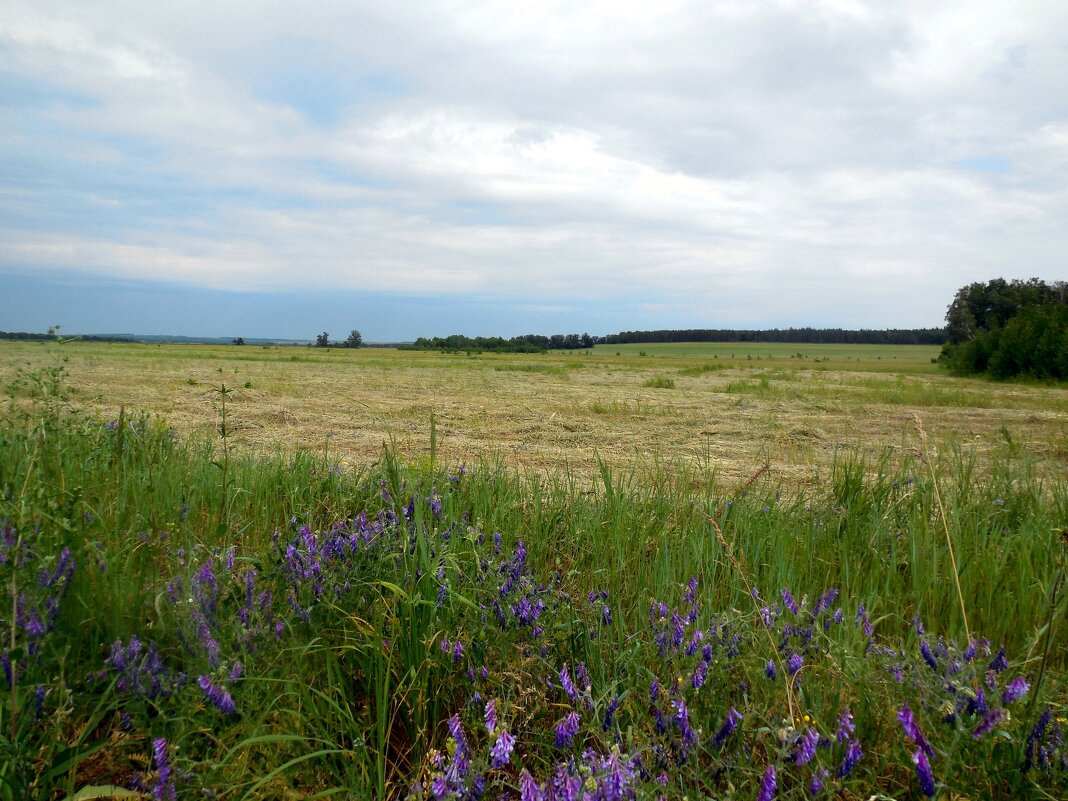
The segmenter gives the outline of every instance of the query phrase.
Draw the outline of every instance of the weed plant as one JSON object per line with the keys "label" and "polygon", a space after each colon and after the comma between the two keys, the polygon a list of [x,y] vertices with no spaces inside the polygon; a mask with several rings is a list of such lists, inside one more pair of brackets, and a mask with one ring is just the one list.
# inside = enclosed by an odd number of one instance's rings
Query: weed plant
{"label": "weed plant", "polygon": [[217,391],[220,431],[211,439],[182,441],[163,422],[123,411],[116,420],[100,421],[69,406],[61,366],[19,376],[0,426],[0,799],[472,798],[505,796],[532,799],[892,797],[1064,797],[1068,790],[1065,564],[1068,486],[1041,481],[1018,460],[981,475],[966,451],[861,458],[842,454],[825,488],[784,496],[761,471],[742,487],[720,488],[714,478],[666,468],[641,476],[603,469],[595,491],[566,473],[526,476],[496,465],[438,465],[434,436],[427,461],[406,465],[387,447],[373,468],[343,471],[320,452],[237,454],[227,442],[225,385]]}

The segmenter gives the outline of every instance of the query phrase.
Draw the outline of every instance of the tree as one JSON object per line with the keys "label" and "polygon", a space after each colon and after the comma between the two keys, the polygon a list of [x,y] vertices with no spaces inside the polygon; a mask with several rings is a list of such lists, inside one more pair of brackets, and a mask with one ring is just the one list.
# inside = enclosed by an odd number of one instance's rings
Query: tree
{"label": "tree", "polygon": [[329,347],[329,333],[324,331],[316,337],[316,347],[322,347],[324,348]]}
{"label": "tree", "polygon": [[943,348],[941,361],[955,371],[962,373],[986,373],[999,380],[1024,375],[1040,379],[1065,380],[1068,376],[1068,360],[1063,355],[1068,348],[1068,283],[1059,281],[1048,284],[1036,277],[1027,281],[995,279],[985,283],[974,283],[959,289],[946,314],[948,341]]}
{"label": "tree", "polygon": [[363,342],[362,336],[359,330],[353,329],[350,333],[344,344],[348,348],[358,348],[362,346]]}
{"label": "tree", "polygon": [[233,340],[233,344],[235,345],[242,346],[246,344],[244,338],[239,336]]}

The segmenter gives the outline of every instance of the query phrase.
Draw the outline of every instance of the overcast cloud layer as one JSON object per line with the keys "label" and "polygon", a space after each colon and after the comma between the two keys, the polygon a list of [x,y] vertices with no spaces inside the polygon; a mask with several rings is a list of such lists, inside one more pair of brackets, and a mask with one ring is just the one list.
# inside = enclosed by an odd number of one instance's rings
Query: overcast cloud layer
{"label": "overcast cloud layer", "polygon": [[[815,325],[894,327],[939,325],[956,287],[995,276],[1065,278],[1068,273],[1068,2],[676,2],[530,3],[54,2],[6,0],[0,32],[0,286],[19,287],[19,306],[47,319],[28,320],[11,304],[0,309],[24,326],[44,326],[73,311],[23,299],[63,282],[98,288],[155,282],[188,291],[378,298],[380,307],[363,328],[368,339],[395,339],[460,330],[470,334],[620,328]],[[471,312],[467,325],[436,325],[431,313],[408,318],[388,305],[408,296]],[[304,337],[321,327],[319,320],[282,318],[255,333]],[[80,329],[123,330],[123,319],[105,303]]]}

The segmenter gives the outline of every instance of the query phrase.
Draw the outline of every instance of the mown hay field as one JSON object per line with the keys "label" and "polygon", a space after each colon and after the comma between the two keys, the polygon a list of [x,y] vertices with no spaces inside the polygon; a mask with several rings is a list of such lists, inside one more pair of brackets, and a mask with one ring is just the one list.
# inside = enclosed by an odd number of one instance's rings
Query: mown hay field
{"label": "mown hay field", "polygon": [[0,375],[6,382],[19,369],[34,369],[65,358],[78,403],[107,418],[116,418],[122,408],[159,414],[181,433],[207,432],[219,424],[218,389],[223,385],[234,390],[228,399],[229,428],[236,444],[251,448],[294,447],[328,451],[346,464],[373,462],[387,440],[412,459],[428,451],[432,415],[441,456],[450,460],[498,459],[513,468],[594,473],[600,460],[612,467],[645,469],[653,463],[697,465],[724,480],[741,479],[766,461],[779,481],[793,485],[817,482],[843,449],[864,455],[918,447],[916,415],[939,447],[964,447],[984,462],[991,458],[1033,458],[1041,469],[1061,473],[1068,469],[1068,394],[1062,388],[967,379],[946,375],[932,362],[939,349],[925,346],[811,345],[724,343],[600,346],[592,350],[544,354],[450,354],[389,349],[331,350],[297,347],[4,343],[0,347]]}

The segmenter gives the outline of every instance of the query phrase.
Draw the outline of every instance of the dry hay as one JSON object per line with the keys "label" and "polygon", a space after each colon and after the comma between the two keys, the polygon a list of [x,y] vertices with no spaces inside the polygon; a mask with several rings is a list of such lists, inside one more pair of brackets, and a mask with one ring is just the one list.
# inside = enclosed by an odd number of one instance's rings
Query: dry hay
{"label": "dry hay", "polygon": [[[447,463],[498,460],[510,467],[543,471],[565,468],[581,476],[595,476],[599,459],[615,469],[651,469],[655,464],[697,466],[732,485],[770,461],[772,479],[793,486],[825,478],[839,448],[872,456],[888,448],[911,449],[916,445],[912,414],[919,413],[934,441],[972,447],[983,459],[1010,443],[1016,456],[1033,455],[1046,469],[1063,472],[1068,462],[1068,394],[1061,389],[971,381],[937,374],[929,367],[929,349],[900,363],[900,372],[868,372],[863,363],[834,371],[784,359],[764,363],[733,360],[705,373],[695,369],[709,360],[702,357],[614,355],[613,350],[549,355],[459,355],[374,349],[328,352],[303,348],[286,348],[3,343],[0,347],[0,375],[8,379],[17,367],[48,365],[63,355],[78,402],[105,418],[115,418],[122,407],[162,416],[182,435],[211,433],[219,423],[219,386],[234,389],[227,402],[232,440],[244,449],[301,448],[324,450],[344,464],[359,465],[375,461],[388,441],[406,458],[423,459],[429,451],[431,414],[436,425],[439,458]],[[674,380],[674,389],[642,386],[660,376]]]}

